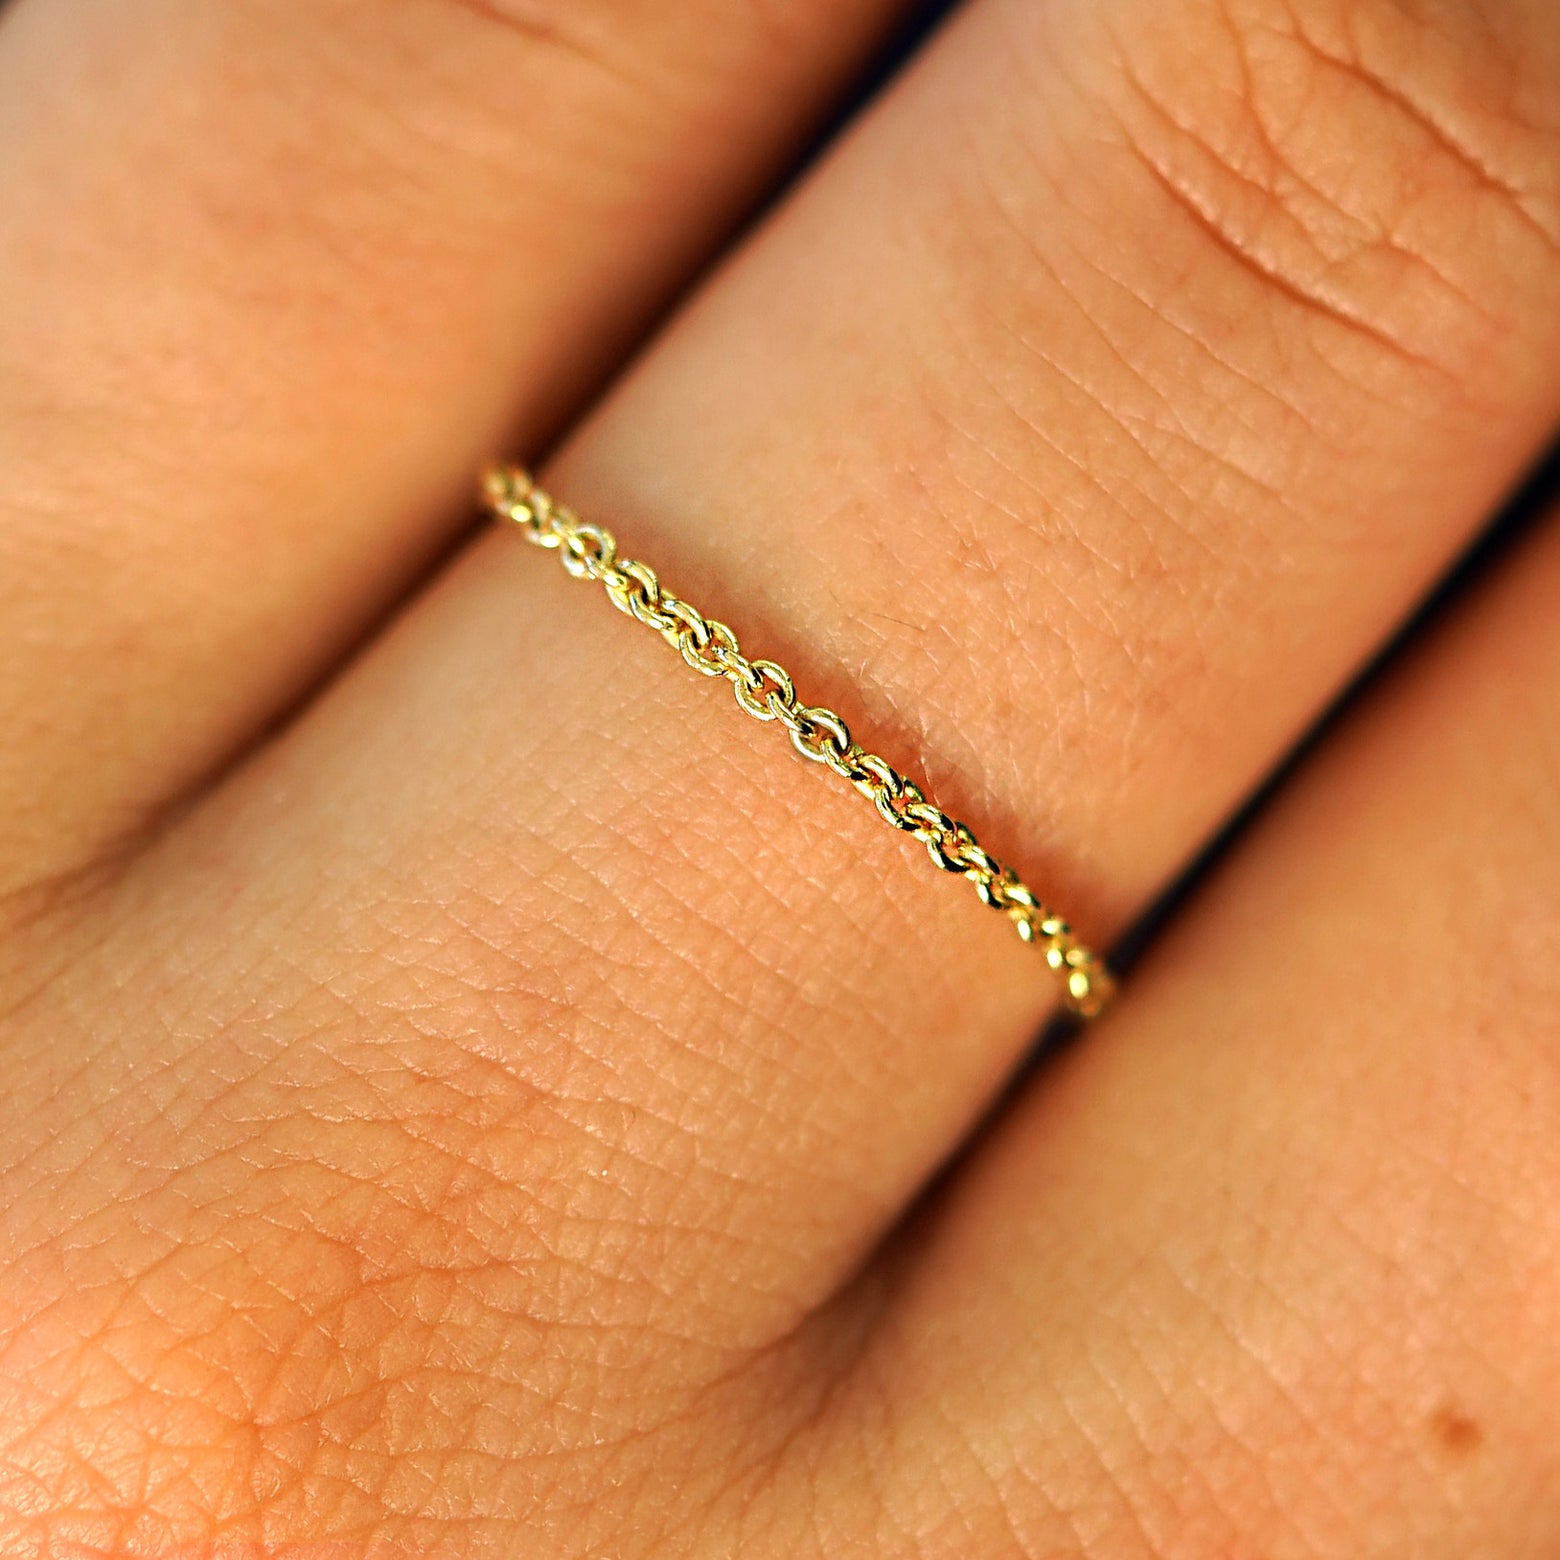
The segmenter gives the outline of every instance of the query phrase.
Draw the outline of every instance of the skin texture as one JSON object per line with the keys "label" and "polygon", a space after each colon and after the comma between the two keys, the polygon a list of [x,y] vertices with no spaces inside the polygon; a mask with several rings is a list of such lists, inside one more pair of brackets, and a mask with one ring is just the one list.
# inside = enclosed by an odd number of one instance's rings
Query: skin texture
{"label": "skin texture", "polygon": [[[958,12],[740,241],[716,251],[898,18],[871,3],[287,4],[11,0],[0,49],[0,295],[8,299],[0,390],[0,1047],[0,1552],[30,1560],[612,1556],[1545,1557],[1560,1543],[1560,998],[1550,952],[1560,920],[1560,537],[1544,527],[1363,699],[1168,930],[1111,1016],[991,1110],[1054,999],[1036,959],[863,808],[513,536],[462,537],[461,494],[485,453],[549,442],[548,482],[907,770],[1104,943],[1148,903],[1399,624],[1548,440],[1560,399],[1560,26],[1547,2],[978,0]],[[680,289],[688,294],[633,362],[626,345]]]}

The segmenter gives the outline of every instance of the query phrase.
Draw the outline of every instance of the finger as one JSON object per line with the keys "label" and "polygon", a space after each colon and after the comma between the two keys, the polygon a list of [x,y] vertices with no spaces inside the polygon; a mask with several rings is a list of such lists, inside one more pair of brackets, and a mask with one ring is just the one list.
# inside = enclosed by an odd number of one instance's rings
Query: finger
{"label": "finger", "polygon": [[469,467],[503,437],[534,447],[613,361],[783,163],[895,11],[893,0],[788,0],[780,6],[709,0],[690,6],[409,2],[100,5],[89,0],[21,0],[0,32],[0,295],[7,299],[0,376],[0,804],[0,890],[69,870],[130,832],[292,700],[432,558],[462,515]]}
{"label": "finger", "polygon": [[[836,1421],[841,1445],[799,1451],[797,1467],[860,1469],[871,1418],[899,1426],[874,1524],[916,1537],[957,1529],[968,1553],[1354,1553],[1544,1555],[1560,1543],[1560,1266],[1560,983],[1552,953],[1560,906],[1554,862],[1560,835],[1560,523],[1555,525],[1335,736],[1147,965],[1118,1021],[1040,1079],[900,1251],[905,1287]],[[860,1489],[838,1479],[823,1498],[856,1533],[865,1518]],[[957,1513],[940,1500],[949,1486],[967,1492]]]}
{"label": "finger", "polygon": [[[745,637],[927,781],[934,796],[1092,929],[1119,924],[1227,812],[1464,539],[1552,422],[1560,393],[1546,340],[1560,313],[1552,207],[1503,191],[1484,170],[1523,156],[1531,189],[1553,191],[1560,154],[1523,111],[1478,121],[1478,169],[1397,101],[1437,93],[1464,116],[1498,84],[1480,20],[1455,37],[1370,14],[1409,76],[1389,90],[1336,63],[1320,18],[1264,65],[1269,31],[1192,8],[1137,35],[1127,70],[1088,19],[1045,21],[998,4],[974,12],[614,400],[557,470],[560,485]],[[285,926],[308,925],[324,981],[341,958],[335,928],[366,923],[425,967],[424,915],[459,949],[474,939],[481,986],[522,982],[517,1065],[580,1003],[563,1049],[588,1071],[619,1066],[626,1034],[644,1065],[619,1102],[692,1132],[719,1188],[708,1216],[767,1271],[775,1250],[808,1253],[779,1309],[818,1298],[955,1138],[1034,1029],[1052,988],[951,885],[933,881],[857,799],[782,764],[636,625],[611,617],[499,539],[457,571],[303,733],[193,837],[247,875],[271,868]],[[1281,286],[1231,254],[1187,204],[1213,203],[1244,242],[1245,163],[1269,178],[1264,267],[1304,269],[1298,238],[1283,246],[1285,195],[1304,177],[1354,230],[1353,258]],[[1164,112],[1143,107],[1185,50],[1256,70],[1250,115],[1277,120],[1295,90],[1320,95],[1285,173],[1224,124],[1221,82]],[[321,925],[306,907],[325,848],[356,862]],[[1498,13],[1530,60],[1553,46],[1553,19]],[[1201,113],[1236,171],[1226,177],[1169,120]],[[880,362],[930,388],[874,419]],[[1365,141],[1375,157],[1330,186],[1332,148]],[[891,277],[877,259],[890,232],[924,234]],[[1370,223],[1405,180],[1420,194],[1389,232]],[[1042,54],[1057,81],[1040,114],[1022,86]],[[732,1303],[746,1305],[751,1276],[732,1258]],[[926,124],[962,124],[963,137],[927,142]],[[893,193],[881,209],[858,200],[866,186]],[[1076,149],[1111,143],[1079,173]]]}
{"label": "finger", "polygon": [[[972,8],[686,316],[557,466],[556,486],[826,704],[1097,936],[1139,907],[1378,642],[1530,455],[1560,405],[1559,363],[1541,346],[1560,321],[1555,244],[1557,149],[1536,94],[1556,44],[1549,12],[1452,10],[1434,29],[1392,4],[1350,9],[1360,68],[1319,2],[1297,38],[1284,10],[1041,8],[999,3]],[[658,1373],[666,1411],[790,1333],[840,1283],[986,1103],[1053,999],[1047,972],[958,883],[934,878],[846,787],[830,790],[644,633],[509,536],[475,550],[299,726],[129,875],[80,937],[32,960],[73,956],[70,1004],[144,978],[163,994],[149,1029],[116,1056],[41,998],[13,1050],[15,1143],[39,1139],[63,1056],[85,1054],[127,1137],[160,1118],[135,1069],[179,1078],[181,1188],[237,1246],[270,1240],[281,1183],[300,1247],[402,1238],[427,1262],[449,1247],[535,1278],[503,1299],[445,1277],[499,1341],[514,1423],[563,1380],[579,1435],[635,1429],[618,1368]],[[432,1231],[405,1209],[406,1195],[438,1205]],[[1431,128],[1443,120],[1468,137],[1478,161]],[[269,1170],[232,1193],[233,1160]]]}

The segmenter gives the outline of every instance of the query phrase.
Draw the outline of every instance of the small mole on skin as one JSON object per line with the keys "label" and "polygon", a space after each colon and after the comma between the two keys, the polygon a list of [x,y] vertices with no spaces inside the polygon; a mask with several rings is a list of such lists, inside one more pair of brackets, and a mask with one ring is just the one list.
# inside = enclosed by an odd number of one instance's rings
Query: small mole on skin
{"label": "small mole on skin", "polygon": [[1479,1423],[1453,1404],[1449,1403],[1439,1408],[1431,1418],[1431,1428],[1436,1439],[1449,1452],[1458,1456],[1470,1454],[1483,1443],[1484,1435]]}

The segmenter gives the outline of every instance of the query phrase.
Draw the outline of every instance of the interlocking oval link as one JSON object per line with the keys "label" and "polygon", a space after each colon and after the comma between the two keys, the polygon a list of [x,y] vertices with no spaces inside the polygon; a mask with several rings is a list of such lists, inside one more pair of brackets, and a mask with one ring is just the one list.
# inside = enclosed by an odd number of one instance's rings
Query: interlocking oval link
{"label": "interlocking oval link", "polygon": [[794,708],[795,690],[790,676],[772,660],[758,660],[746,664],[746,674],[733,678],[733,685],[737,702],[744,711],[762,723],[777,719],[776,700],[787,708]]}
{"label": "interlocking oval link", "polygon": [[612,566],[615,556],[615,540],[611,534],[594,525],[576,525],[564,535],[562,558],[563,567],[573,576],[596,579],[601,577],[604,571]]}
{"label": "interlocking oval link", "polygon": [[615,562],[612,577],[604,581],[608,597],[619,610],[641,621],[646,621],[642,614],[647,610],[647,603],[659,594],[659,583],[651,569],[635,560],[619,560]]}
{"label": "interlocking oval link", "polygon": [[797,752],[812,762],[829,763],[831,754],[838,760],[848,754],[851,744],[850,734],[842,718],[828,708],[811,706],[797,706],[797,713],[805,721],[805,730],[791,733],[791,742]]}
{"label": "interlocking oval link", "polygon": [[555,502],[521,467],[494,466],[483,478],[482,497],[487,510],[538,546],[555,551],[571,576],[599,581],[614,606],[659,633],[691,669],[705,676],[729,679],[739,707],[756,721],[781,724],[798,754],[848,780],[890,825],[919,839],[938,869],[968,878],[984,904],[1005,914],[1022,940],[1037,947],[1060,981],[1065,1005],[1084,1018],[1103,1011],[1114,991],[1114,979],[1100,958],[1079,942],[1065,920],[1043,904],[1016,874],[981,847],[969,826],[947,815],[889,761],[856,743],[842,717],[829,708],[800,703],[791,676],[773,660],[748,660],[727,624],[708,618],[664,587],[650,565],[619,556],[612,532],[581,520],[572,510]]}
{"label": "interlocking oval link", "polygon": [[727,659],[733,652],[737,652],[737,643],[734,633],[725,623],[709,618],[704,624],[709,638],[691,655],[684,649],[683,659],[695,670],[708,677],[727,677],[731,675]]}
{"label": "interlocking oval link", "polygon": [[913,834],[921,827],[910,813],[910,809],[926,799],[920,789],[912,780],[902,777],[899,795],[879,804],[879,810],[891,825],[899,830]]}

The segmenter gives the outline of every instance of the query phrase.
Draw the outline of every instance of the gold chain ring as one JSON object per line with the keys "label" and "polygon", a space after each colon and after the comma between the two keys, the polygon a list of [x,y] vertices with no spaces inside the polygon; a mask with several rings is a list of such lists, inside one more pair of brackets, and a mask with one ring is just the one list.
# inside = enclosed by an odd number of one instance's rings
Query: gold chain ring
{"label": "gold chain ring", "polygon": [[779,721],[799,755],[828,767],[872,801],[885,822],[920,839],[937,868],[966,876],[983,902],[1007,915],[1022,940],[1038,948],[1061,981],[1066,1007],[1083,1018],[1098,1015],[1113,994],[1115,982],[1102,960],[1079,942],[1066,921],[1045,906],[1011,869],[998,862],[979,845],[970,828],[937,808],[917,786],[884,759],[855,743],[843,719],[830,709],[799,703],[790,674],[772,661],[744,657],[732,629],[705,616],[666,589],[649,565],[619,556],[615,537],[602,527],[586,523],[539,488],[524,469],[500,465],[487,472],[482,486],[485,505],[496,519],[513,524],[533,544],[558,552],[564,568],[573,577],[600,581],[615,607],[660,633],[696,673],[730,679],[740,708],[760,722]]}

